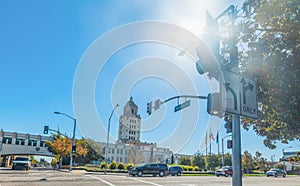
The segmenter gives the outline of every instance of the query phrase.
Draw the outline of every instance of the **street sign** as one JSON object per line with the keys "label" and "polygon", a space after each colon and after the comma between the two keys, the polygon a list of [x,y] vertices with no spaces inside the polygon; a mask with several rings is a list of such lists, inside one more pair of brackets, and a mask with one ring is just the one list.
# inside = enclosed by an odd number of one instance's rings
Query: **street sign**
{"label": "street sign", "polygon": [[258,112],[256,90],[256,83],[254,80],[244,77],[242,77],[240,82],[241,98],[241,115],[244,116],[252,118],[258,118]]}
{"label": "street sign", "polygon": [[226,70],[222,70],[223,76],[221,76],[220,84],[220,88],[222,103],[222,110],[228,113],[235,114],[247,117],[254,118],[258,118],[257,98],[256,87],[256,83],[254,80]]}
{"label": "street sign", "polygon": [[240,84],[240,77],[239,75],[232,72],[223,70],[223,78],[225,79],[221,79],[221,82],[220,87],[223,111],[227,112],[228,113],[237,114],[239,115],[241,113],[240,108],[240,98],[239,94]]}
{"label": "street sign", "polygon": [[158,110],[160,106],[161,102],[160,99],[157,99],[154,104],[154,110]]}
{"label": "street sign", "polygon": [[190,100],[189,100],[187,101],[186,101],[183,103],[176,106],[175,107],[174,112],[176,112],[180,110],[189,106],[190,106]]}

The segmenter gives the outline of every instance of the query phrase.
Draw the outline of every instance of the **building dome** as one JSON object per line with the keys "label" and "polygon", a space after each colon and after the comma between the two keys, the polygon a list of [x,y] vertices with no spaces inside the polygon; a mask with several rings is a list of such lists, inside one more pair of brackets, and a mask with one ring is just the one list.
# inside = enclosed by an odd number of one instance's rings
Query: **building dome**
{"label": "building dome", "polygon": [[130,99],[126,104],[124,107],[124,115],[139,117],[140,117],[138,114],[138,107],[134,102],[132,97],[130,97]]}

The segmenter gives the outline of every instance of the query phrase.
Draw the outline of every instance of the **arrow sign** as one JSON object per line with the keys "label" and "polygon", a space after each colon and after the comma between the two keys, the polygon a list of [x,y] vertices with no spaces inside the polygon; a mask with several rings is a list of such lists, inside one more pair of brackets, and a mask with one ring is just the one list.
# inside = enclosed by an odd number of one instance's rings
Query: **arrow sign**
{"label": "arrow sign", "polygon": [[245,79],[243,76],[241,80],[242,85],[242,89],[243,99],[243,104],[246,104],[246,92],[249,90],[252,92],[254,85],[249,82],[248,83],[247,87],[246,84],[247,84]]}
{"label": "arrow sign", "polygon": [[221,77],[221,84],[220,89],[222,96],[222,106],[223,110],[227,113],[237,114],[243,116],[253,118],[257,118],[258,116],[257,102],[256,87],[256,82],[248,77],[242,76],[236,73],[228,71],[223,69],[222,71],[223,79]]}
{"label": "arrow sign", "polygon": [[226,91],[227,93],[229,91],[232,95],[234,99],[234,109],[237,110],[237,97],[235,91],[230,87],[230,83],[225,83]]}
{"label": "arrow sign", "polygon": [[175,105],[174,112],[176,112],[180,110],[189,106],[190,106],[190,100],[189,100],[185,102],[176,106]]}
{"label": "arrow sign", "polygon": [[221,76],[220,89],[222,100],[222,108],[225,113],[240,114],[240,91],[239,93],[240,85],[240,75],[237,74],[229,71],[223,70],[222,73],[223,76]]}
{"label": "arrow sign", "polygon": [[241,104],[241,115],[244,116],[252,118],[257,118],[258,116],[257,100],[256,89],[256,82],[253,80],[249,78],[245,77],[241,77],[240,85],[241,83],[240,90],[242,99]]}

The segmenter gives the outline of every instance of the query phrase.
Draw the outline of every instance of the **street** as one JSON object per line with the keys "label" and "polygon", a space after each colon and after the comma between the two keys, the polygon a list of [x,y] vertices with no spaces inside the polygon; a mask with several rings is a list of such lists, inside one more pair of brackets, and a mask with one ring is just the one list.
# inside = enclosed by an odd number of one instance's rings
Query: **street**
{"label": "street", "polygon": [[[58,186],[79,185],[84,186],[88,185],[109,186],[120,186],[124,185],[147,186],[147,185],[164,186],[178,185],[183,186],[231,186],[231,178],[208,176],[184,176],[176,177],[178,176],[158,177],[147,176],[141,177],[132,177],[125,174],[116,174],[110,173],[106,175],[99,173],[87,172],[79,170],[73,170],[71,173],[66,170],[60,171],[55,171],[48,169],[33,169],[29,171],[19,171],[7,169],[0,169],[0,186],[21,186],[26,185],[41,186],[50,186],[54,185]],[[254,177],[243,177],[243,185],[250,186],[300,186],[300,176],[287,176],[286,178],[260,177]]]}

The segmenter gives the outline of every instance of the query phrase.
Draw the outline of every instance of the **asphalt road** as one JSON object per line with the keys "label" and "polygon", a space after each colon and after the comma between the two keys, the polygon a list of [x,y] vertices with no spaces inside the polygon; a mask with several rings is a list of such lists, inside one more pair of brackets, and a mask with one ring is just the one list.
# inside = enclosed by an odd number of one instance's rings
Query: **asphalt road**
{"label": "asphalt road", "polygon": [[[8,169],[0,169],[0,186],[38,186],[91,186],[95,185],[100,186],[121,186],[125,185],[140,186],[189,186],[231,186],[231,178],[208,176],[184,176],[176,177],[178,176],[158,177],[147,176],[141,177],[132,177],[125,174],[114,174],[110,173],[106,175],[102,173],[89,173],[89,172],[73,170],[72,172],[64,171],[57,171],[42,169],[36,169],[28,171],[15,171]],[[300,176],[287,176],[286,178],[260,177],[243,177],[243,185],[248,186],[300,186]]]}

